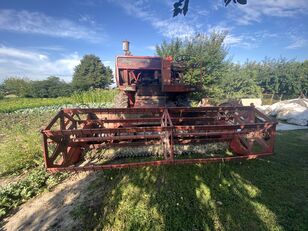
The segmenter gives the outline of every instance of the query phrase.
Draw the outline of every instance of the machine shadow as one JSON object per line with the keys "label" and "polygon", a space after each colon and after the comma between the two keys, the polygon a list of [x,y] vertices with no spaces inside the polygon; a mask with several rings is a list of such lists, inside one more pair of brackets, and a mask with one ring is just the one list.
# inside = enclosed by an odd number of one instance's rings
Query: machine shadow
{"label": "machine shadow", "polygon": [[[307,180],[308,158],[307,152],[308,148],[308,130],[297,131],[277,132],[275,150],[276,150],[273,156],[246,164],[239,168],[234,168],[234,173],[243,178],[249,185],[253,185],[258,191],[253,198],[252,202],[258,210],[268,213],[268,219],[265,223],[268,230],[276,229],[272,225],[274,224],[282,230],[306,230],[308,226],[308,202],[307,197],[308,185]],[[266,206],[261,210],[260,205]]]}
{"label": "machine shadow", "polygon": [[[218,163],[205,165],[186,165],[151,167],[105,171],[101,172],[87,197],[92,198],[98,204],[93,209],[93,203],[79,205],[80,216],[75,216],[76,221],[81,221],[82,225],[78,225],[72,229],[87,230],[99,229],[108,230],[249,230],[270,230],[269,224],[260,217],[260,212],[256,208],[254,201],[257,196],[250,192],[247,187],[255,188],[256,194],[262,192],[264,188],[258,188],[253,185],[241,174],[236,169],[242,166],[238,163]],[[100,195],[94,195],[100,187],[104,187]],[[260,197],[258,202],[263,206],[268,207]],[[270,209],[266,210],[271,213]]]}

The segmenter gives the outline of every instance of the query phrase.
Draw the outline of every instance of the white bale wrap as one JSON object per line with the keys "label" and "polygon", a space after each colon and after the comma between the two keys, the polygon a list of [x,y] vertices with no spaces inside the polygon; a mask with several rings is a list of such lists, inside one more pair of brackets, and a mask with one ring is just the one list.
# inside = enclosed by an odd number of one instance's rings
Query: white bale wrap
{"label": "white bale wrap", "polygon": [[266,114],[273,116],[280,120],[284,120],[288,123],[293,124],[304,126],[308,126],[308,99],[290,99],[292,100],[287,100],[275,103],[276,104],[271,105],[267,105],[256,107],[260,110]]}

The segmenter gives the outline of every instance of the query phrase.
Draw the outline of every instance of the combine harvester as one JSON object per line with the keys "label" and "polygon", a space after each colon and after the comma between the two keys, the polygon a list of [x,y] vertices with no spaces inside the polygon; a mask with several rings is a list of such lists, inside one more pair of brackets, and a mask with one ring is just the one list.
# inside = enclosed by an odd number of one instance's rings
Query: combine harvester
{"label": "combine harvester", "polygon": [[[183,83],[183,68],[179,63],[173,62],[171,58],[132,56],[129,51],[129,42],[123,41],[123,48],[125,55],[116,57],[116,80],[120,92],[115,103],[115,108],[83,109],[78,108],[70,109],[63,109],[54,117],[46,128],[42,130],[45,166],[50,172],[65,171],[82,171],[143,166],[173,164],[187,164],[249,159],[266,156],[273,153],[276,123],[253,106],[225,106],[189,107],[188,94],[196,89]],[[189,146],[204,145],[213,142],[226,143],[229,151],[223,155],[208,155],[205,150],[199,155],[178,153],[177,150]],[[145,150],[141,152],[136,151],[144,146],[160,148],[160,154]],[[136,150],[129,154],[123,154],[123,150]],[[112,152],[109,150],[121,150]]]}

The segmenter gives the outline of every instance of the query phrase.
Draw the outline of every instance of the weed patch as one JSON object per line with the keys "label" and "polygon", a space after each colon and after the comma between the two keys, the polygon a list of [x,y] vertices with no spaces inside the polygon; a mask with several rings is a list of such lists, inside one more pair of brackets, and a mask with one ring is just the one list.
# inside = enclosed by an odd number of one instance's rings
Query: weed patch
{"label": "weed patch", "polygon": [[37,195],[46,189],[50,189],[67,177],[69,175],[66,173],[58,173],[52,175],[46,172],[45,168],[38,168],[30,171],[30,172],[24,179],[19,182],[10,184],[6,186],[0,188],[0,219],[7,215],[10,210],[15,208],[29,199]]}

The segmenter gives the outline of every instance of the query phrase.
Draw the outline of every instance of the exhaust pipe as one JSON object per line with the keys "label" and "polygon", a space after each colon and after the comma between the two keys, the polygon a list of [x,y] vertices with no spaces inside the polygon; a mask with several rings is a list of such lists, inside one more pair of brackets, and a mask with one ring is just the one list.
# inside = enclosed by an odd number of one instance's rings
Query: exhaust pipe
{"label": "exhaust pipe", "polygon": [[131,51],[130,53],[129,46],[130,42],[126,40],[125,39],[122,43],[122,48],[124,52],[125,55],[127,56],[131,55]]}

